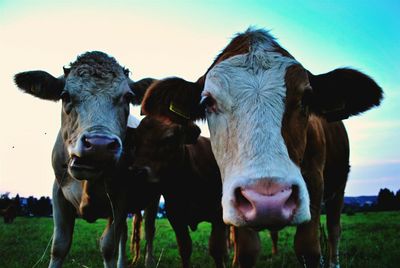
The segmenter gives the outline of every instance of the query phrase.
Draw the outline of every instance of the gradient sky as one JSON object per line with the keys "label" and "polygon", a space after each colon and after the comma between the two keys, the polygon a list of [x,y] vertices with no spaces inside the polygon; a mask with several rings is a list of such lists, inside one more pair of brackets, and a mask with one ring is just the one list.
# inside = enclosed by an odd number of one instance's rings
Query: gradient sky
{"label": "gradient sky", "polygon": [[[41,69],[58,76],[62,74],[62,67],[75,60],[77,55],[87,51],[100,50],[112,55],[124,66],[130,69],[134,80],[149,76],[159,78],[170,76],[179,76],[189,80],[195,80],[204,73],[220,50],[224,48],[235,33],[243,31],[250,25],[268,29],[289,52],[310,71],[315,74],[326,72],[339,67],[353,67],[373,77],[384,88],[385,98],[381,107],[345,121],[350,136],[352,169],[346,192],[347,196],[377,194],[380,188],[386,187],[392,190],[400,190],[400,79],[400,1],[342,1],[198,1],[73,1],[37,1],[0,0],[0,118],[1,122],[0,141],[0,193],[9,191],[24,196],[50,195],[54,177],[50,162],[51,151],[60,122],[60,103],[39,100],[18,91],[12,80],[14,74],[21,71]],[[207,128],[203,125],[203,134],[207,135]],[[131,111],[137,115],[137,108]]]}

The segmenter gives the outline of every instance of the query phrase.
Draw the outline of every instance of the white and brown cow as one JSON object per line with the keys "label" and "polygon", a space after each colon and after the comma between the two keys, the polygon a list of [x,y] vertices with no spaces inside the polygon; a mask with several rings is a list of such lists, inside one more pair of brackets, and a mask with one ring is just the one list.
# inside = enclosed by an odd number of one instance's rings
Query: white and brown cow
{"label": "white and brown cow", "polygon": [[[94,51],[80,55],[75,62],[71,63],[70,68],[64,70],[64,76],[56,78],[44,71],[31,71],[19,73],[15,77],[15,81],[18,87],[25,92],[42,99],[57,101],[62,100],[61,125],[52,153],[52,163],[55,175],[53,190],[53,207],[54,229],[51,259],[49,267],[61,267],[71,245],[75,219],[78,215],[90,222],[100,218],[108,218],[109,222],[101,238],[100,245],[105,267],[114,267],[117,263],[118,241],[120,243],[118,266],[123,268],[126,239],[126,211],[140,209],[146,205],[132,199],[137,195],[125,190],[131,188],[128,177],[124,175],[126,170],[124,167],[123,146],[127,130],[127,124],[130,102],[135,101],[133,90],[145,87],[150,83],[152,79],[146,79],[135,83],[128,78],[129,71],[120,66],[115,59],[104,53]],[[127,204],[135,204],[136,208],[128,207]]]}
{"label": "white and brown cow", "polygon": [[237,35],[220,54],[204,76],[194,83],[177,78],[170,78],[159,82],[146,93],[142,103],[142,110],[145,114],[165,117],[182,124],[201,118],[206,118],[209,126],[212,149],[221,172],[223,185],[223,195],[222,200],[224,221],[228,224],[251,227],[258,229],[267,228],[276,231],[288,225],[298,225],[295,240],[295,250],[299,260],[309,267],[319,267],[321,254],[318,235],[321,204],[325,199],[330,250],[330,266],[339,266],[338,247],[340,232],[340,215],[349,167],[349,145],[345,128],[341,120],[379,105],[382,97],[382,90],[370,77],[358,71],[346,68],[338,69],[322,75],[312,75],[296,59],[280,46],[267,31],[250,29]]}

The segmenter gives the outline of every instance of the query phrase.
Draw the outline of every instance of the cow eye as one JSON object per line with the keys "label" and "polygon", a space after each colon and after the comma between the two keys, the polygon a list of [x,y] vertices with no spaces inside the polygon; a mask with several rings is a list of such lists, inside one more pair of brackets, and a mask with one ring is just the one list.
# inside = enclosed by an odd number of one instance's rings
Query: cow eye
{"label": "cow eye", "polygon": [[200,103],[201,108],[206,110],[207,114],[208,113],[216,112],[217,110],[217,104],[215,99],[210,95],[204,95],[201,100]]}
{"label": "cow eye", "polygon": [[71,100],[70,95],[67,91],[63,91],[61,94],[61,98],[64,103],[69,103]]}
{"label": "cow eye", "polygon": [[131,103],[134,99],[135,95],[131,92],[127,92],[126,94],[125,92],[123,99],[124,97],[124,99],[127,103]]}
{"label": "cow eye", "polygon": [[61,94],[61,98],[63,103],[63,108],[66,114],[69,114],[71,112],[72,108],[71,96],[70,95],[67,91],[63,91]]}

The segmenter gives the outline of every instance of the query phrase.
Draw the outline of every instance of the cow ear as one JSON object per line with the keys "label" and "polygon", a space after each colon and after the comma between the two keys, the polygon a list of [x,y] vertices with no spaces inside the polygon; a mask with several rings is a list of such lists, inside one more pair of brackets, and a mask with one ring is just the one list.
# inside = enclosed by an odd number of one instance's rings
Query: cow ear
{"label": "cow ear", "polygon": [[199,104],[203,87],[198,83],[193,83],[177,77],[173,77],[164,79],[152,84],[150,88],[147,91],[142,102],[142,112],[147,115],[163,116],[168,118],[175,123],[185,124],[189,121],[195,120],[200,118],[204,118],[204,111],[199,113]]}
{"label": "cow ear", "polygon": [[129,86],[134,94],[135,94],[135,98],[133,98],[132,103],[134,105],[140,105],[147,90],[153,82],[157,81],[156,79],[150,78],[145,78],[135,82],[134,82],[130,80],[129,82]]}
{"label": "cow ear", "polygon": [[187,126],[185,126],[185,144],[193,144],[197,143],[197,141],[201,132],[200,128],[195,124],[190,124]]}
{"label": "cow ear", "polygon": [[58,101],[61,97],[61,93],[64,88],[65,82],[64,78],[56,78],[50,74],[44,71],[28,71],[26,72],[22,72],[15,75],[14,80],[19,89],[27,93],[42,99],[49,100]]}
{"label": "cow ear", "polygon": [[382,90],[374,80],[368,76],[356,70],[347,68],[343,68],[319,75],[315,75],[308,73],[309,78],[312,89],[312,93],[308,99],[310,110],[314,113],[323,116],[329,121],[337,121],[345,119],[351,116],[359,114],[372,108],[379,105],[383,97],[383,93]]}

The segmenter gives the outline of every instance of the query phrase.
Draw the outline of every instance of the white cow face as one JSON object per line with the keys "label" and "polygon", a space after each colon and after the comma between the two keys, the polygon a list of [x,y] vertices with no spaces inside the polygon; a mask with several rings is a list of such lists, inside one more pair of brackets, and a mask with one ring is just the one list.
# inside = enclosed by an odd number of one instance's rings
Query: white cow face
{"label": "white cow face", "polygon": [[381,103],[382,91],[375,81],[363,73],[347,68],[337,69],[324,74],[314,75],[306,70],[264,30],[249,30],[239,34],[230,42],[203,76],[193,83],[176,77],[161,80],[148,89],[142,101],[142,111],[148,115],[165,117],[173,122],[185,125],[197,119],[207,119],[210,131],[212,148],[221,172],[223,183],[223,196],[222,200],[224,221],[229,224],[262,228],[278,229],[287,225],[298,225],[310,219],[310,208],[314,209],[323,193],[315,184],[323,184],[323,175],[327,154],[324,128],[330,121],[338,121],[363,112]]}
{"label": "white cow face", "polygon": [[310,219],[309,204],[309,197],[306,186],[299,167],[290,158],[282,133],[282,123],[286,107],[285,102],[287,92],[285,78],[287,67],[299,64],[293,58],[283,57],[280,53],[262,51],[262,53],[248,53],[234,56],[215,65],[206,76],[205,86],[202,95],[212,97],[206,112],[213,152],[219,165],[223,182],[223,196],[222,200],[224,221],[228,224],[279,228],[289,224],[298,224]]}

